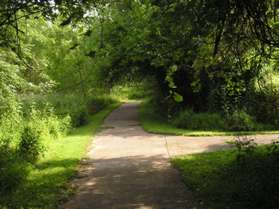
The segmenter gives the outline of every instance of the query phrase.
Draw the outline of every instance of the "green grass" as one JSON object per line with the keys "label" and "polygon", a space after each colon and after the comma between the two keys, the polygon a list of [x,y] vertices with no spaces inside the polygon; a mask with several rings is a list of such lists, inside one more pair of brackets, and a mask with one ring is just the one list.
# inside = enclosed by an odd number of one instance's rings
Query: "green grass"
{"label": "green grass", "polygon": [[157,114],[155,112],[152,107],[147,103],[149,102],[144,102],[141,104],[140,111],[140,121],[142,126],[144,130],[151,133],[160,134],[174,135],[191,136],[223,136],[246,135],[267,134],[279,134],[279,130],[263,131],[243,131],[239,132],[235,131],[236,132],[228,131],[220,131],[218,130],[214,131],[192,130],[184,129],[175,127],[175,126],[170,123],[165,119]]}
{"label": "green grass", "polygon": [[183,178],[183,180],[187,187],[190,188],[197,199],[204,203],[206,209],[212,209],[274,209],[278,208],[279,200],[279,178],[278,174],[279,172],[278,157],[270,154],[265,147],[258,147],[255,155],[247,157],[245,163],[240,163],[236,159],[236,151],[230,150],[179,157],[172,160],[173,165],[181,171]]}
{"label": "green grass", "polygon": [[70,178],[74,176],[77,170],[77,167],[80,161],[85,154],[88,146],[92,140],[92,136],[97,133],[105,117],[114,109],[119,105],[115,104],[110,106],[90,117],[90,123],[87,125],[76,129],[69,135],[59,139],[48,141],[47,146],[46,144],[47,150],[43,158],[33,167],[31,169],[26,182],[18,190],[14,195],[10,196],[8,200],[11,204],[11,208],[37,208],[52,209],[56,208],[61,200],[65,200],[72,193],[68,185],[67,187],[67,182],[69,182]]}

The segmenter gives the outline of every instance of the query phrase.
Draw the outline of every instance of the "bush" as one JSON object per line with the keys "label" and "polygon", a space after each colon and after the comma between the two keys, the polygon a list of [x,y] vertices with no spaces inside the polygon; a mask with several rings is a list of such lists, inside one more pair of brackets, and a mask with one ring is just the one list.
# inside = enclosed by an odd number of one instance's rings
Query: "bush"
{"label": "bush", "polygon": [[18,187],[25,179],[27,175],[27,166],[25,161],[20,158],[15,147],[21,137],[23,125],[22,115],[20,111],[20,105],[14,105],[13,107],[0,114],[0,207],[1,209],[2,198],[9,196],[12,192],[16,191]]}
{"label": "bush", "polygon": [[185,110],[180,112],[170,121],[176,126],[176,127],[189,129],[194,130],[218,130],[223,129],[224,123],[223,118],[222,120],[221,116],[216,113],[195,113],[191,110]]}
{"label": "bush", "polygon": [[86,99],[82,99],[81,100],[80,95],[70,94],[68,95],[53,95],[48,99],[54,108],[55,112],[55,114],[60,116],[63,117],[70,117],[72,126],[75,127],[79,127],[88,123],[90,114],[95,114],[95,113],[101,110],[107,106],[113,103],[115,103],[115,100],[107,96],[91,96],[89,95]]}
{"label": "bush", "polygon": [[0,173],[0,201],[1,203],[1,198],[2,196],[6,196],[15,191],[18,187],[26,178],[28,171],[28,167],[26,162],[20,158],[18,158],[16,154],[9,148],[9,151],[5,150],[5,152],[3,152],[3,147],[1,147],[0,150],[0,168],[1,166]]}
{"label": "bush", "polygon": [[77,112],[73,112],[69,113],[72,119],[72,125],[75,127],[79,127],[88,123],[89,119],[89,114],[88,110],[84,109],[82,110],[81,110]]}
{"label": "bush", "polygon": [[28,124],[35,130],[39,133],[40,133],[41,138],[45,139],[50,138],[58,138],[62,135],[66,134],[70,128],[71,126],[71,119],[69,115],[59,117],[54,113],[54,109],[52,107],[48,106],[41,110],[35,109],[37,108],[31,107],[31,108],[30,112],[27,117],[26,120],[28,120]]}
{"label": "bush", "polygon": [[69,117],[70,121],[67,123],[71,122],[71,126],[78,127],[87,123],[89,112],[88,114],[87,103],[82,99],[81,99],[79,95],[70,94],[66,95],[60,95],[56,94],[58,95],[52,95],[45,99],[50,102],[50,103],[53,108],[52,114],[55,115],[59,116],[59,120]]}
{"label": "bush", "polygon": [[191,125],[191,121],[194,114],[195,113],[191,110],[185,110],[180,112],[176,115],[175,115],[173,119],[171,120],[172,124],[176,126],[176,127],[183,128],[189,128]]}
{"label": "bush", "polygon": [[28,124],[24,129],[24,130],[21,137],[18,150],[21,157],[25,160],[29,162],[33,163],[37,161],[40,155],[43,151],[43,146],[41,140],[41,133],[36,130],[30,126]]}
{"label": "bush", "polygon": [[141,85],[135,85],[134,87],[130,88],[130,91],[128,93],[128,99],[133,100],[138,100],[146,98],[150,96],[152,96],[153,92],[152,91],[153,87],[152,85],[152,81],[149,82],[151,83],[147,83],[146,81]]}
{"label": "bush", "polygon": [[70,116],[65,116],[64,118],[60,118],[53,113],[50,113],[47,117],[46,115],[45,125],[48,130],[48,135],[49,133],[50,137],[58,138],[61,136],[66,134],[69,130],[71,126],[71,120]]}
{"label": "bush", "polygon": [[231,131],[248,131],[255,130],[256,126],[256,125],[253,118],[248,114],[244,111],[234,111],[229,117],[228,115],[225,121],[225,129]]}
{"label": "bush", "polygon": [[67,116],[61,119],[58,120],[60,120],[59,127],[60,135],[63,134],[61,135],[66,135],[69,131],[70,130],[72,125],[71,120],[71,118],[68,114]]}
{"label": "bush", "polygon": [[271,124],[277,126],[279,125],[279,90],[266,87],[267,88],[260,92],[256,92],[253,96],[252,102],[253,102],[250,106],[250,110],[259,122]]}
{"label": "bush", "polygon": [[27,161],[33,163],[38,159],[40,155],[43,151],[43,144],[45,140],[49,139],[58,138],[63,135],[69,130],[70,126],[70,117],[68,116],[61,118],[54,114],[54,109],[49,107],[42,110],[38,110],[31,106],[30,112],[25,120],[28,120],[25,124],[19,140],[18,150],[20,155]]}
{"label": "bush", "polygon": [[87,106],[89,110],[89,113],[92,114],[96,113],[108,106],[114,103],[116,103],[116,100],[110,97],[106,96],[97,96],[99,97],[93,96],[95,97],[91,97],[88,102]]}
{"label": "bush", "polygon": [[257,147],[257,143],[254,142],[254,139],[250,138],[246,136],[240,137],[242,136],[238,136],[234,141],[228,143],[233,144],[237,151],[236,157],[237,163],[241,164],[245,164],[248,158],[254,155]]}
{"label": "bush", "polygon": [[119,84],[121,85],[115,85],[111,90],[111,95],[119,100],[139,100],[151,97],[154,92],[155,84],[156,83],[154,79],[155,78],[149,77],[139,81],[125,81],[121,83]]}
{"label": "bush", "polygon": [[[61,95],[59,94],[54,94],[47,97],[39,96],[41,97],[33,97],[29,98],[27,97],[23,100],[24,104],[25,114],[29,116],[31,111],[32,113],[32,108],[30,109],[31,106],[34,109],[41,110],[46,115],[50,117],[55,116],[60,120],[64,118],[69,117],[73,127],[79,127],[88,123],[90,115],[98,112],[107,106],[116,102],[117,101],[108,96],[96,96],[88,95],[88,98],[85,99],[80,97],[80,95],[74,94]],[[54,124],[50,124],[58,128],[57,130],[61,129],[56,126],[60,123],[57,123],[57,125]],[[53,128],[52,133],[56,134],[55,128]],[[56,117],[52,119],[56,122]],[[29,111],[25,110],[29,109]]]}
{"label": "bush", "polygon": [[5,198],[9,196],[12,192],[15,192],[18,187],[18,186],[22,184],[26,178],[28,171],[28,167],[26,161],[20,158],[13,146],[13,142],[11,138],[3,138],[3,134],[0,138],[0,208],[1,208],[3,201],[2,202],[1,198]]}
{"label": "bush", "polygon": [[57,138],[68,131],[71,125],[69,116],[59,117],[55,114],[53,109],[49,105],[37,106],[34,103],[30,106],[25,105],[24,113],[21,112],[20,105],[16,106],[1,114],[0,121],[0,208],[19,208],[10,206],[10,202],[9,197],[13,195],[12,193],[16,192],[18,187],[24,183],[29,172],[30,165],[35,163],[43,153],[44,149],[45,139],[51,140],[49,139]]}

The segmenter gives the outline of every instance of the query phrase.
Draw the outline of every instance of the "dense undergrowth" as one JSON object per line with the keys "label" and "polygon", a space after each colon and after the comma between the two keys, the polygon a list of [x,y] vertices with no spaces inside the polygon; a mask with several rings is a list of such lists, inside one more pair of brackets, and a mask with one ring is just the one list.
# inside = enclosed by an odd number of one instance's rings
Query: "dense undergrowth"
{"label": "dense undergrowth", "polygon": [[[279,108],[279,102],[278,73],[268,71],[262,74],[261,87],[259,87],[258,81],[253,84],[257,90],[249,93],[247,103],[240,108],[235,108],[232,110],[209,109],[202,111],[196,110],[192,107],[170,102],[168,99],[163,99],[161,94],[154,88],[147,97],[145,97],[143,104],[142,102],[141,115],[142,123],[146,130],[151,132],[177,134],[191,134],[194,130],[198,134],[205,135],[217,132],[222,135],[227,131],[227,134],[240,133],[246,134],[259,132],[274,133],[278,130],[278,126],[279,116],[278,112]],[[204,104],[204,106],[210,106],[210,102],[209,104]],[[153,79],[153,85],[156,85]]]}
{"label": "dense undergrowth", "polygon": [[[145,131],[153,133],[174,135],[195,136],[211,136],[234,135],[242,135],[265,134],[275,134],[279,133],[278,129],[270,125],[262,124],[253,124],[254,129],[250,130],[238,131],[229,131],[224,125],[224,120],[219,114],[215,113],[193,113],[194,115],[198,115],[198,120],[194,120],[195,123],[191,123],[189,127],[177,125],[175,125],[173,121],[177,120],[176,116],[170,120],[166,116],[164,112],[158,112],[158,109],[153,106],[152,102],[145,100],[141,103],[140,112],[140,121]],[[181,123],[185,123],[185,121],[189,121],[189,118],[180,117]],[[213,122],[213,118],[211,118],[211,115],[215,115],[218,120]],[[251,124],[247,125],[251,126]]]}
{"label": "dense undergrowth", "polygon": [[[40,145],[43,146],[43,153],[39,152],[42,156],[35,162],[31,163],[16,153],[16,150],[5,150],[1,149],[1,154],[7,154],[4,156],[1,155],[1,165],[5,168],[1,170],[0,181],[1,188],[0,203],[0,208],[41,208],[52,209],[62,205],[60,202],[68,198],[72,191],[67,184],[70,179],[75,173],[78,165],[81,159],[84,155],[87,147],[92,140],[92,136],[98,131],[101,124],[106,115],[116,107],[118,106],[118,103],[112,103],[107,105],[95,114],[88,117],[88,123],[81,127],[71,130],[69,134],[58,137],[52,135],[47,139],[45,138],[39,141]],[[37,154],[38,150],[33,145],[33,154]],[[29,142],[30,138],[25,139]]]}

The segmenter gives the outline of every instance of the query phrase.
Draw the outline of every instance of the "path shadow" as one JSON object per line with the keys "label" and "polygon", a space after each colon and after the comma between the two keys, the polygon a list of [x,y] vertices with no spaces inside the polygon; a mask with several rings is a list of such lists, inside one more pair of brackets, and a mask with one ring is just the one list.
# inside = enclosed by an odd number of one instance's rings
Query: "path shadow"
{"label": "path shadow", "polygon": [[132,125],[134,126],[122,127],[104,127],[103,131],[98,134],[98,136],[107,137],[113,137],[130,138],[135,137],[141,139],[141,138],[157,136],[160,137],[162,137],[162,135],[158,135],[149,133],[144,131],[139,125]]}
{"label": "path shadow", "polygon": [[205,151],[203,152],[212,152],[219,151],[227,149],[233,149],[234,147],[233,145],[229,144],[211,144],[213,145],[209,145],[207,146]]}
{"label": "path shadow", "polygon": [[83,163],[77,178],[73,182],[74,186],[78,188],[77,192],[73,199],[62,208],[68,209],[102,209],[106,208],[113,209],[138,209],[142,208],[163,209],[194,209],[194,202],[190,193],[183,184],[176,170],[169,168],[168,159],[164,156],[159,155],[148,157],[139,154],[139,156],[114,158],[110,159],[100,159],[96,160],[88,159]]}

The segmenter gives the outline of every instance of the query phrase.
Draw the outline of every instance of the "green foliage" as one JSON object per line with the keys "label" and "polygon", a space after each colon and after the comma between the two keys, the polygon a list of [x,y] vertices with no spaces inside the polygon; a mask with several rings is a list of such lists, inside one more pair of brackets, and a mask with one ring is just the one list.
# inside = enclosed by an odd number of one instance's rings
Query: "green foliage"
{"label": "green foliage", "polygon": [[255,140],[246,136],[242,137],[238,136],[237,137],[234,141],[228,143],[233,145],[237,149],[237,153],[236,158],[238,163],[240,164],[244,164],[248,161],[247,157],[248,158],[254,155],[256,150],[257,144],[253,141]]}
{"label": "green foliage", "polygon": [[44,150],[42,144],[40,136],[40,133],[36,132],[38,131],[33,129],[29,126],[26,126],[24,129],[22,134],[21,137],[19,145],[19,153],[22,158],[27,161],[33,163],[37,161],[40,155],[43,151]]}
{"label": "green foliage", "polygon": [[0,115],[0,176],[0,202],[2,201],[1,197],[8,195],[15,191],[18,186],[24,181],[26,176],[28,172],[28,167],[26,162],[18,156],[18,151],[17,153],[16,147],[20,139],[22,130],[22,123],[23,123],[21,115],[19,108],[16,104],[12,102],[10,107],[6,109],[6,111]]}
{"label": "green foliage", "polygon": [[252,99],[253,104],[252,104],[250,108],[252,113],[254,114],[258,121],[260,121],[264,123],[269,123],[275,125],[277,128],[279,124],[279,116],[278,118],[279,112],[279,93],[278,89],[271,89],[267,87],[264,91],[257,92]]}
{"label": "green foliage", "polygon": [[[90,117],[90,122],[85,126],[77,128],[68,135],[67,136],[63,136],[58,140],[48,140],[44,147],[46,147],[43,158],[41,158],[36,162],[35,166],[28,167],[20,161],[16,164],[11,160],[11,164],[14,168],[13,172],[9,173],[0,169],[0,192],[4,187],[1,185],[9,186],[13,191],[16,190],[16,192],[9,193],[6,191],[0,194],[0,208],[39,208],[52,209],[61,204],[61,201],[67,200],[72,193],[72,190],[66,186],[68,182],[76,173],[80,161],[86,153],[86,149],[92,140],[92,135],[96,134],[100,127],[104,119],[118,104],[114,103],[96,114]],[[28,176],[21,183],[16,177],[23,174]],[[19,184],[13,185],[9,183],[8,178],[12,178],[14,182]],[[0,161],[6,159],[1,157]],[[7,178],[1,181],[4,176]],[[26,168],[28,172],[24,174]]]}
{"label": "green foliage", "polygon": [[278,157],[279,151],[279,141],[278,140],[273,142],[272,143],[269,147],[268,145],[269,151],[272,155],[273,155]]}
{"label": "green foliage", "polygon": [[0,203],[1,201],[1,197],[11,194],[11,192],[15,191],[19,184],[21,184],[24,180],[26,176],[28,168],[25,162],[19,158],[18,157],[14,152],[16,151],[10,147],[9,143],[2,141],[0,141],[0,168],[1,166],[0,173]]}
{"label": "green foliage", "polygon": [[150,78],[147,78],[141,81],[128,82],[124,82],[123,84],[116,85],[111,89],[110,93],[112,96],[113,97],[119,100],[124,100],[122,101],[131,100],[142,100],[153,96],[154,92],[154,79]]}
{"label": "green foliage", "polygon": [[89,99],[88,104],[89,110],[90,108],[90,113],[93,114],[98,112],[113,104],[117,103],[117,100],[116,100],[109,96],[99,95],[101,96],[93,96]]}
{"label": "green foliage", "polygon": [[227,130],[234,131],[248,131],[255,130],[255,123],[253,118],[248,114],[244,111],[243,110],[239,111],[236,111],[232,113],[233,114],[227,116],[226,121],[226,125],[225,126]]}
{"label": "green foliage", "polygon": [[43,139],[55,138],[59,138],[60,136],[64,135],[68,132],[71,127],[71,120],[70,116],[66,115],[59,117],[55,114],[53,108],[49,106],[45,106],[47,107],[40,109],[36,109],[32,106],[28,116],[27,120],[29,119],[28,123],[27,121],[27,126],[30,126],[34,131],[38,133],[39,137]]}
{"label": "green foliage", "polygon": [[84,99],[80,99],[80,95],[74,94],[68,94],[60,95],[62,94],[55,95],[49,96],[51,97],[45,98],[55,107],[54,109],[57,115],[66,116],[67,116],[71,119],[71,123],[73,127],[78,127],[87,124],[89,120],[90,115],[96,113],[110,105],[115,103],[117,101],[108,96],[104,96],[102,92],[101,95],[94,95],[92,96],[88,95],[88,97]]}
{"label": "green foliage", "polygon": [[260,127],[254,121],[252,117],[243,111],[236,111],[232,114],[225,117],[223,117],[219,114],[215,113],[210,113],[206,112],[196,113],[191,110],[187,109],[179,112],[172,118],[171,123],[177,127],[192,130],[215,130],[238,131],[250,131],[255,130]]}
{"label": "green foliage", "polygon": [[[224,122],[219,130],[211,130],[213,129],[207,131],[202,129],[195,130],[191,130],[183,128],[179,128],[173,124],[173,120],[179,115],[179,113],[171,120],[167,118],[165,114],[162,114],[161,106],[158,106],[158,103],[153,100],[152,102],[148,101],[144,101],[141,105],[140,110],[140,118],[141,124],[145,131],[153,133],[162,134],[174,135],[193,136],[214,136],[237,135],[244,135],[267,134],[278,134],[278,130],[273,130],[274,127],[269,125],[256,123],[253,127],[255,127],[254,131],[230,131],[226,130],[226,123]],[[224,117],[221,121],[225,121]],[[185,120],[181,118],[182,122]],[[207,124],[211,124],[210,122]]]}
{"label": "green foliage", "polygon": [[[185,183],[204,204],[205,208],[220,209],[226,208],[229,205],[231,209],[262,209],[260,208],[276,209],[278,206],[279,181],[277,173],[279,172],[278,159],[278,155],[272,153],[270,150],[271,145],[263,147],[257,147],[255,148],[246,143],[240,145],[237,143],[240,148],[241,156],[245,158],[245,165],[242,161],[238,161],[239,151],[235,150],[231,150],[180,157],[176,158],[172,162],[182,173]],[[248,151],[252,148],[253,152]]]}
{"label": "green foliage", "polygon": [[179,112],[172,120],[172,124],[176,126],[176,127],[193,130],[222,130],[224,125],[224,121],[221,116],[216,113],[195,113],[191,110],[186,110]]}
{"label": "green foliage", "polygon": [[1,198],[5,198],[10,195],[11,195],[25,182],[29,172],[30,172],[29,165],[36,163],[45,151],[46,145],[50,140],[59,140],[58,138],[67,133],[70,127],[70,122],[69,117],[60,118],[55,115],[51,109],[52,108],[38,110],[33,106],[29,107],[29,111],[25,110],[25,114],[23,114],[19,105],[15,103],[11,108],[7,109],[4,114],[1,115],[0,126],[0,160],[0,183],[1,187],[0,192],[0,202],[3,203]]}
{"label": "green foliage", "polygon": [[[98,1],[44,1],[40,2],[28,0],[19,2],[3,1],[0,14],[0,149],[7,150],[7,158],[3,157],[3,164],[11,178],[6,182],[19,182],[24,180],[25,165],[21,176],[13,173],[18,162],[33,163],[42,155],[42,147],[54,139],[58,140],[67,133],[71,126],[78,127],[88,123],[91,115],[115,103],[107,94],[112,95],[116,98],[141,99],[152,96],[153,103],[152,108],[148,111],[150,124],[161,130],[161,122],[166,130],[171,130],[173,134],[178,130],[175,126],[190,129],[215,130],[230,130],[237,131],[258,129],[258,121],[278,126],[278,91],[261,93],[255,84],[266,68],[273,70],[277,68],[277,60],[272,58],[278,56],[278,33],[277,8],[272,1],[257,0],[246,3],[234,0],[227,0],[220,2],[214,0],[204,1],[141,1],[133,0],[116,2]],[[173,125],[167,122],[176,113],[172,121]],[[228,115],[224,120],[221,115]],[[5,181],[0,179],[0,186]]]}

